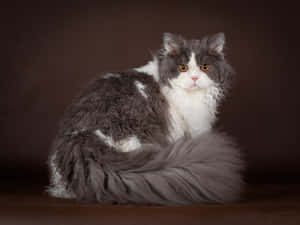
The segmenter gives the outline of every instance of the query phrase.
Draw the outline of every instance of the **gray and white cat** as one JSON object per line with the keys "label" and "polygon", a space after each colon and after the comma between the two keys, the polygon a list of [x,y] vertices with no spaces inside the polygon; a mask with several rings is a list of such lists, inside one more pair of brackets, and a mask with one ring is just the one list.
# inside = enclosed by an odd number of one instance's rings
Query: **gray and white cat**
{"label": "gray and white cat", "polygon": [[47,190],[52,196],[104,203],[133,204],[160,204],[165,205],[230,202],[239,199],[243,184],[241,173],[244,164],[241,155],[230,138],[225,135],[211,130],[216,118],[218,104],[229,86],[232,70],[231,66],[225,60],[223,50],[225,39],[224,34],[220,33],[197,40],[186,40],[178,35],[164,33],[162,48],[154,54],[153,60],[144,66],[123,72],[105,74],[92,81],[73,101],[67,109],[61,122],[59,131],[54,141],[48,162],[51,175],[51,183]]}

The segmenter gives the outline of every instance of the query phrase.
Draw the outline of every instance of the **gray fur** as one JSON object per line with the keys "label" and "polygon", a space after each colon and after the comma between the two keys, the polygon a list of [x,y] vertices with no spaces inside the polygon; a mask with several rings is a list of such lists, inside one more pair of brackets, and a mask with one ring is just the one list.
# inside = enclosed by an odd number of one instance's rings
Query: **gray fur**
{"label": "gray fur", "polygon": [[210,36],[203,37],[201,40],[186,40],[181,36],[167,33],[164,35],[164,39],[172,40],[172,46],[176,46],[176,51],[169,52],[165,49],[165,45],[156,55],[159,60],[159,69],[160,79],[162,83],[168,85],[168,80],[178,76],[179,72],[178,67],[179,64],[187,64],[192,51],[195,52],[198,65],[206,64],[210,64],[210,69],[206,72],[210,78],[220,85],[224,93],[229,89],[232,78],[234,72],[232,68],[227,62],[224,57],[223,51],[219,53],[214,49],[222,43],[225,43],[225,37],[223,33],[220,33]]}
{"label": "gray fur", "polygon": [[[120,77],[113,76],[108,79],[103,79],[99,77],[94,80],[74,99],[72,104],[67,108],[59,130],[60,135],[81,130],[87,130],[92,131],[99,129],[106,135],[110,136],[117,141],[132,135],[136,135],[143,142],[149,142],[156,138],[159,141],[156,136],[164,136],[168,134],[168,119],[167,112],[168,108],[167,101],[161,93],[158,85],[151,76],[133,70],[122,73],[119,73]],[[149,97],[147,100],[140,94],[135,85],[136,80],[148,87],[144,91]]]}
{"label": "gray fur", "polygon": [[127,153],[112,151],[93,134],[88,132],[87,133],[63,138],[54,146],[57,152],[56,163],[60,169],[64,180],[67,184],[67,190],[75,194],[77,199],[85,201],[95,201],[105,203],[113,203],[126,204],[130,203],[141,204],[159,204],[168,205],[206,203],[219,203],[235,201],[240,197],[242,182],[240,173],[243,168],[243,164],[240,153],[236,148],[231,139],[223,134],[215,133],[207,133],[193,139],[187,136],[180,139],[171,145],[165,146],[154,144],[147,144],[135,151]]}
{"label": "gray fur", "polygon": [[[169,118],[169,105],[161,91],[161,87],[168,84],[168,79],[178,76],[178,70],[176,65],[186,63],[192,50],[197,54],[197,60],[198,64],[209,63],[213,68],[208,72],[209,76],[225,90],[233,70],[226,62],[222,53],[215,55],[216,51],[210,52],[223,39],[222,35],[206,37],[201,40],[192,40],[188,41],[179,36],[166,34],[167,38],[164,45],[170,44],[171,48],[161,50],[158,54],[159,62],[159,83],[147,74],[131,70],[120,73],[111,73],[97,78],[89,83],[73,101],[71,105],[67,108],[52,146],[48,161],[51,175],[59,174],[59,179],[53,179],[48,189],[49,193],[58,197],[69,197],[84,201],[107,203],[164,204],[162,205],[230,202],[238,199],[242,189],[242,183],[241,172],[243,168],[243,162],[239,152],[230,138],[223,134],[212,132],[193,138],[188,134],[174,143],[170,143],[168,139],[170,123]],[[99,130],[116,141],[135,135],[141,143],[141,148],[131,152],[121,152],[104,142],[95,134],[95,130]],[[136,86],[136,81],[145,86],[144,91],[147,97],[143,96]],[[56,192],[57,186],[64,189]]]}

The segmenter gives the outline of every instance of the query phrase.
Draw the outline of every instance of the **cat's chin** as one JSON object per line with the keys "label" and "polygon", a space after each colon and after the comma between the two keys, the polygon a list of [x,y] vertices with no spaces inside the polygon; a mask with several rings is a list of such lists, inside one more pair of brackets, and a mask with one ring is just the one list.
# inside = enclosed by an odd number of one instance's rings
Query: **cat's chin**
{"label": "cat's chin", "polygon": [[184,89],[189,92],[194,91],[199,91],[201,88],[199,86],[194,85],[192,86]]}
{"label": "cat's chin", "polygon": [[208,89],[210,86],[205,86],[193,85],[189,87],[185,87],[184,89],[189,92],[192,92],[204,90]]}

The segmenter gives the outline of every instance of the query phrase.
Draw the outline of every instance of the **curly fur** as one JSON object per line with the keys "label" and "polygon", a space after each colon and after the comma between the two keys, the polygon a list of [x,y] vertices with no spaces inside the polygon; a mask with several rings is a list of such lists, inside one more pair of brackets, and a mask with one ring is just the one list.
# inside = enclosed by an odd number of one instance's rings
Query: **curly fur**
{"label": "curly fur", "polygon": [[[224,58],[223,47],[225,41],[224,34],[220,33],[200,40],[186,40],[179,36],[165,33],[163,50],[159,51],[152,61],[145,66],[124,72],[108,73],[95,79],[77,96],[66,110],[50,152],[48,162],[51,178],[50,185],[47,190],[52,196],[64,198],[74,198],[82,201],[125,204],[152,204],[169,205],[205,203],[223,203],[237,200],[242,192],[243,183],[241,173],[245,165],[240,152],[228,136],[211,130],[216,118],[218,104],[229,86],[232,70]],[[186,73],[178,71],[178,64],[189,63],[190,71]],[[200,66],[205,63],[210,65],[210,71],[201,71]],[[196,75],[200,78],[194,83],[191,77]]]}
{"label": "curly fur", "polygon": [[[78,200],[93,201],[105,203],[112,203],[161,204],[165,205],[230,202],[238,199],[242,189],[243,182],[240,175],[243,165],[241,155],[230,138],[223,134],[217,133],[206,133],[194,138],[185,136],[168,146],[153,144],[144,145],[138,150],[126,153],[113,151],[108,147],[92,133],[87,133],[66,137],[57,142],[55,162],[60,169],[62,183],[66,183],[66,190],[70,197],[75,196]],[[55,193],[50,187],[50,192]]]}

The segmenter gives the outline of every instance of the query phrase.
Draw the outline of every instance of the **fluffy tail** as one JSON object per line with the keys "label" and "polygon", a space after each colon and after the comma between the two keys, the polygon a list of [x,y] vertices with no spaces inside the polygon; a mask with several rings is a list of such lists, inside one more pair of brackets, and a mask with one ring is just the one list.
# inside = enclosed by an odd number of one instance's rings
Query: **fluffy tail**
{"label": "fluffy tail", "polygon": [[[232,140],[225,135],[218,133],[207,133],[193,139],[185,137],[180,139],[168,147],[163,147],[159,145],[144,145],[138,150],[126,153],[118,152],[108,147],[95,135],[91,133],[74,137],[68,137],[58,138],[54,147],[55,157],[51,163],[56,165],[56,174],[59,170],[60,178],[70,196],[83,200],[107,203],[117,203],[154,204],[170,205],[204,203],[222,203],[235,201],[239,198],[243,184],[241,172],[244,167],[240,152],[236,148]],[[49,188],[54,190],[56,184]]]}

